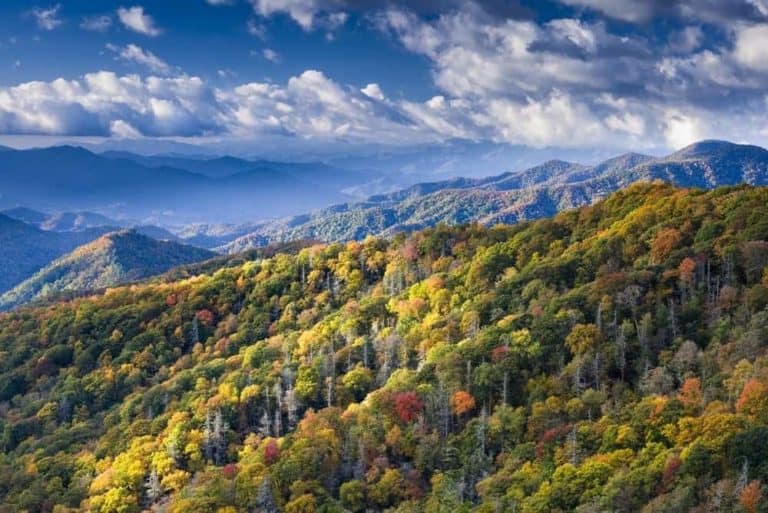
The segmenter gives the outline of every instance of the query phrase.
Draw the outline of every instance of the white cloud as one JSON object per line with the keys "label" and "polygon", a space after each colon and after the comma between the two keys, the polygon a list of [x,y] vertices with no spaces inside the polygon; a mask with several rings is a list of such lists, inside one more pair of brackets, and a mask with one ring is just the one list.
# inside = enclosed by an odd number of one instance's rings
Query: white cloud
{"label": "white cloud", "polygon": [[49,31],[53,30],[62,24],[63,24],[63,20],[59,18],[59,13],[61,9],[61,5],[57,4],[48,8],[43,8],[37,7],[32,9],[31,13],[40,29]]}
{"label": "white cloud", "polygon": [[155,73],[166,74],[170,73],[170,66],[164,61],[151,52],[140,47],[134,44],[129,44],[123,47],[119,47],[107,43],[106,48],[116,53],[118,58],[127,62],[132,62],[146,67]]}
{"label": "white cloud", "polygon": [[105,32],[111,27],[112,23],[112,17],[107,15],[101,15],[99,16],[87,17],[82,20],[80,24],[80,27],[85,30],[100,32]]}
{"label": "white cloud", "polygon": [[645,21],[653,15],[654,11],[654,3],[650,0],[560,0],[565,4],[577,7],[587,8],[601,12],[607,16],[617,19],[630,22],[640,22]]}
{"label": "white cloud", "polygon": [[142,137],[141,133],[128,123],[121,119],[110,122],[109,132],[111,136],[120,139],[136,139]]}
{"label": "white cloud", "polygon": [[764,72],[768,72],[768,23],[747,27],[737,31],[734,50],[734,55],[737,61],[748,68]]}
{"label": "white cloud", "polygon": [[666,115],[664,122],[664,133],[667,143],[674,148],[681,148],[700,140],[704,139],[708,135],[703,120],[691,115],[684,114],[676,110],[670,110]]}
{"label": "white cloud", "polygon": [[[527,145],[655,147],[690,139],[691,134],[718,134],[725,138],[736,138],[734,134],[745,134],[746,119],[755,124],[757,132],[768,123],[759,116],[768,114],[763,98],[768,80],[760,66],[767,66],[765,34],[756,28],[741,30],[734,52],[727,43],[719,48],[711,46],[700,51],[702,34],[698,27],[689,27],[671,44],[661,45],[640,35],[616,35],[599,19],[593,22],[573,19],[557,19],[541,25],[533,21],[487,18],[468,8],[446,13],[430,20],[400,9],[389,9],[375,19],[380,29],[393,35],[405,48],[430,60],[434,82],[442,93],[425,104],[404,103],[403,109],[423,126],[449,137],[481,138]],[[628,9],[636,6],[635,12],[624,12],[626,18],[643,19],[650,16],[638,2],[627,2]],[[605,5],[598,1],[584,0],[578,4]]]}
{"label": "white cloud", "polygon": [[[164,135],[267,137],[404,144],[460,138],[536,146],[636,148],[683,145],[703,136],[756,141],[768,133],[768,112],[763,24],[737,24],[718,48],[696,25],[681,28],[677,36],[651,41],[639,32],[613,34],[614,25],[593,17],[590,21],[565,18],[545,22],[488,16],[474,8],[459,8],[435,17],[419,17],[408,11],[389,8],[373,19],[374,23],[410,51],[426,58],[437,92],[424,102],[386,96],[376,81],[362,87],[339,84],[318,70],[307,70],[282,83],[259,82],[231,85],[231,80],[216,80],[217,88],[197,77],[181,76],[157,56],[136,45],[111,48],[120,59],[143,65],[159,76],[119,75],[108,72],[90,73],[80,79],[32,82],[0,90],[0,132],[44,133],[77,135],[104,134],[126,137]],[[307,30],[331,26],[331,16],[344,4],[323,0],[253,1],[256,15],[288,14]],[[252,55],[276,62],[280,55],[268,48],[253,50]],[[235,78],[222,69],[219,78]],[[263,30],[252,31],[263,38]],[[339,15],[337,24],[347,20]]]}
{"label": "white cloud", "polygon": [[120,7],[117,11],[118,18],[125,27],[133,31],[152,37],[159,35],[161,31],[156,25],[154,20],[150,15],[145,14],[143,6],[134,6],[130,8]]}
{"label": "white cloud", "polygon": [[381,101],[385,100],[385,96],[380,87],[377,83],[370,83],[365,87],[361,89],[361,92],[368,97],[376,100]]}
{"label": "white cloud", "polygon": [[220,131],[218,118],[220,114],[210,88],[197,77],[182,76],[171,78],[149,77],[143,78],[137,75],[119,76],[112,72],[102,71],[87,74],[78,80],[57,79],[50,82],[28,82],[12,87],[0,88],[0,132],[8,134],[108,135],[128,124],[137,132],[147,136],[194,135]]}
{"label": "white cloud", "polygon": [[249,0],[258,15],[268,17],[277,14],[286,14],[305,30],[309,30],[319,27],[332,31],[346,23],[348,15],[338,8],[338,3],[331,0]]}
{"label": "white cloud", "polygon": [[275,51],[269,48],[265,48],[262,52],[262,56],[267,60],[271,62],[276,63],[280,62],[281,59],[279,54]]}

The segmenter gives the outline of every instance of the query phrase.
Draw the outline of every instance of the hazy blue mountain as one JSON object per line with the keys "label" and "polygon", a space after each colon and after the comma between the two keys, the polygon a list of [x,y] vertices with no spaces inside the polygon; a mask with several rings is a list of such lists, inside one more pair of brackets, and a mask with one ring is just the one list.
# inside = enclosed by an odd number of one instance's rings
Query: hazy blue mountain
{"label": "hazy blue mountain", "polygon": [[23,303],[63,293],[72,293],[100,289],[153,276],[162,273],[175,266],[197,262],[214,257],[215,253],[203,249],[168,241],[159,241],[141,234],[132,229],[107,234],[55,260],[37,272],[31,277],[0,296],[0,309],[8,309]]}
{"label": "hazy blue mountain", "polygon": [[77,212],[64,212],[46,213],[24,207],[14,207],[0,212],[2,214],[17,220],[30,224],[47,231],[74,231],[99,227],[109,227],[113,229],[130,226],[133,222],[113,219],[97,213],[85,211]]}
{"label": "hazy blue mountain", "polygon": [[14,207],[1,211],[0,214],[4,215],[13,219],[21,221],[30,224],[38,226],[46,221],[50,216],[45,213],[24,207]]}
{"label": "hazy blue mountain", "polygon": [[743,183],[768,185],[768,151],[760,147],[734,144],[722,141],[702,141],[665,157],[656,158],[631,152],[590,166],[555,160],[516,173],[510,172],[487,178],[463,178],[419,184],[393,193],[373,196],[363,202],[341,204],[301,215],[264,223],[248,234],[222,247],[222,251],[235,252],[257,246],[290,240],[313,239],[332,241],[363,238],[368,235],[387,235],[400,231],[416,230],[442,222],[452,224],[474,221],[486,224],[507,223],[553,215],[559,211],[592,203],[635,181],[660,179],[680,186],[708,188]]}
{"label": "hazy blue mountain", "polygon": [[214,178],[218,178],[250,170],[254,167],[254,163],[247,160],[229,156],[219,157],[194,157],[155,155],[148,156],[136,154],[125,151],[107,151],[99,155],[112,159],[124,159],[132,161],[147,167],[157,168],[168,167],[181,169]]}
{"label": "hazy blue mountain", "polygon": [[[251,162],[228,158],[208,160],[177,158],[148,165],[145,158],[97,155],[80,147],[61,146],[49,148],[0,152],[0,209],[23,205],[31,209],[50,212],[91,211],[112,218],[132,218],[155,224],[176,224],[196,221],[201,222],[243,221],[278,217],[351,199],[342,189],[368,181],[371,177],[366,173],[335,169],[321,164],[288,164],[269,162]],[[209,175],[170,166],[184,162],[188,167],[212,165]]]}

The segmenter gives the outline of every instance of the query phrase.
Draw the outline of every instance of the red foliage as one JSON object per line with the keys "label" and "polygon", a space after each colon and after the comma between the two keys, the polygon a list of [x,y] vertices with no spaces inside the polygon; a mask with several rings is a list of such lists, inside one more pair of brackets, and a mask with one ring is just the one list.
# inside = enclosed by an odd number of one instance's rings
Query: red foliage
{"label": "red foliage", "polygon": [[278,446],[276,440],[270,439],[266,444],[264,448],[264,462],[268,465],[270,465],[279,459],[280,451]]}
{"label": "red foliage", "polygon": [[166,301],[167,306],[171,307],[177,304],[178,300],[178,298],[177,294],[173,293],[167,296]]}
{"label": "red foliage", "polygon": [[502,362],[508,356],[509,352],[509,348],[505,346],[498,346],[492,350],[491,354],[491,358],[494,363]]}
{"label": "red foliage", "polygon": [[536,453],[537,457],[542,458],[545,453],[545,448],[551,443],[564,436],[572,430],[573,426],[570,424],[567,424],[549,429],[540,435],[536,448]]}
{"label": "red foliage", "polygon": [[214,318],[214,314],[210,310],[206,309],[201,309],[196,314],[199,322],[209,327],[213,322]]}
{"label": "red foliage", "polygon": [[679,469],[682,464],[682,460],[678,457],[674,457],[668,460],[662,473],[661,481],[659,484],[659,489],[657,493],[660,494],[664,493],[671,488],[672,485]]}
{"label": "red foliage", "polygon": [[394,410],[399,419],[404,423],[409,423],[415,420],[421,413],[423,411],[424,405],[416,392],[410,391],[400,392],[394,396]]}
{"label": "red foliage", "polygon": [[223,469],[221,471],[223,477],[230,479],[234,478],[237,474],[238,468],[236,464],[228,464],[221,468]]}

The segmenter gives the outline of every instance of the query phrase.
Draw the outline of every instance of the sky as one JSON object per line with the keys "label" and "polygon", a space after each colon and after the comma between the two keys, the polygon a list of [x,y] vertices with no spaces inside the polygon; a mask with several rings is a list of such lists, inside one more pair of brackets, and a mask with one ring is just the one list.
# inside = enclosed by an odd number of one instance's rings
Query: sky
{"label": "sky", "polygon": [[391,0],[167,0],[126,2],[71,0],[45,2],[3,0],[0,11],[0,142],[18,137],[40,140],[74,137],[151,141],[158,138],[203,142],[338,147],[340,151],[353,145],[407,146],[463,140],[539,148],[675,149],[701,139],[716,138],[768,146],[768,0]]}

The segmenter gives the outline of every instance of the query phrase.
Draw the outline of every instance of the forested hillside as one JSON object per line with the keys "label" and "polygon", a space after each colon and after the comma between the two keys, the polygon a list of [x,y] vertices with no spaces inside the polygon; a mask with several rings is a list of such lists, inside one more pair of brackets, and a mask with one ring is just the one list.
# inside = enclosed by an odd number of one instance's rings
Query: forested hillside
{"label": "forested hillside", "polygon": [[768,151],[762,147],[711,140],[690,145],[666,157],[656,158],[631,152],[588,166],[555,159],[531,168],[483,178],[457,178],[440,182],[423,183],[387,194],[374,195],[363,202],[341,204],[293,217],[269,221],[252,227],[252,232],[238,237],[219,249],[232,253],[267,244],[300,239],[310,239],[332,242],[360,240],[369,235],[390,236],[401,231],[413,231],[435,226],[439,223],[451,225],[476,222],[489,226],[500,223],[509,224],[552,216],[562,211],[592,204],[638,181],[662,180],[680,187],[694,187],[708,189],[739,184],[768,185]]}
{"label": "forested hillside", "polygon": [[155,240],[134,230],[123,230],[107,234],[94,241],[79,247],[41,269],[31,277],[10,290],[0,295],[0,310],[5,310],[24,303],[63,294],[76,294],[127,283],[160,274],[173,267],[202,261],[214,257],[214,253],[203,249],[168,241]]}
{"label": "forested hillside", "polygon": [[0,314],[0,492],[2,512],[289,512],[572,512],[767,511],[768,432],[768,189],[743,186],[707,192],[644,182],[615,193],[599,203],[542,220],[509,226],[440,226],[405,236],[308,247],[187,278],[111,289],[102,295]]}

